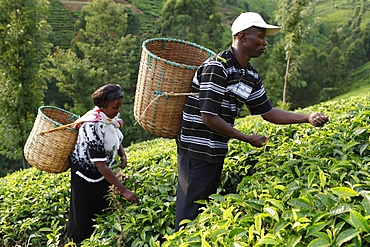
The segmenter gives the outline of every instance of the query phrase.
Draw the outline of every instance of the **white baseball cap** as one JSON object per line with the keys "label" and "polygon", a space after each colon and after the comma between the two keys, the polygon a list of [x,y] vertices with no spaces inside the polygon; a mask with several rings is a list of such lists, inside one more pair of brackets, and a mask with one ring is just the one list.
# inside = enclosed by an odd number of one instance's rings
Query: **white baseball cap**
{"label": "white baseball cap", "polygon": [[255,27],[262,28],[266,29],[266,35],[273,35],[277,34],[280,30],[280,28],[281,27],[268,24],[267,24],[259,14],[254,12],[244,12],[246,13],[242,13],[236,18],[231,27],[232,34],[233,36],[240,32],[249,28],[253,26]]}

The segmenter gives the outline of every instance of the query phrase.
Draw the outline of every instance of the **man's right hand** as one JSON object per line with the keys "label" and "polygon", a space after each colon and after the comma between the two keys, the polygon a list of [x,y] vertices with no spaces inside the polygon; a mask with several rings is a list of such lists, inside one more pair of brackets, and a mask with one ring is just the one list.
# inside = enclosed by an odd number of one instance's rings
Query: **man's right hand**
{"label": "man's right hand", "polygon": [[247,138],[248,138],[247,141],[249,143],[253,146],[256,147],[261,147],[265,146],[268,140],[268,138],[267,136],[263,136],[252,134],[254,135],[248,135]]}

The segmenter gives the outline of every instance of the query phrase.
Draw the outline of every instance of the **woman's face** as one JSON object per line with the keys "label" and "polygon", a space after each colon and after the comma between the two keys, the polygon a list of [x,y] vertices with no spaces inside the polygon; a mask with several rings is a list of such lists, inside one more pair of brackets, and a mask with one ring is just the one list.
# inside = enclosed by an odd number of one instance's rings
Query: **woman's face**
{"label": "woman's face", "polygon": [[123,103],[123,99],[121,98],[110,102],[109,102],[107,106],[103,107],[101,107],[101,111],[106,115],[108,116],[106,117],[113,118],[117,116],[117,115],[120,111],[120,107],[121,107]]}

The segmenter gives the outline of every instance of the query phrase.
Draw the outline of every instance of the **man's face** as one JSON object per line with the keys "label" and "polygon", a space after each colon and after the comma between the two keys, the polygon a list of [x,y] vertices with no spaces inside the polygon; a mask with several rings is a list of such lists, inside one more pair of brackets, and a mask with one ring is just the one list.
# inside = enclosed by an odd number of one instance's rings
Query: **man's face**
{"label": "man's face", "polygon": [[246,54],[249,58],[254,58],[259,56],[263,53],[265,52],[265,48],[267,44],[266,37],[265,39],[266,33],[266,29],[254,27],[252,27],[242,32],[241,40],[243,44],[243,49]]}

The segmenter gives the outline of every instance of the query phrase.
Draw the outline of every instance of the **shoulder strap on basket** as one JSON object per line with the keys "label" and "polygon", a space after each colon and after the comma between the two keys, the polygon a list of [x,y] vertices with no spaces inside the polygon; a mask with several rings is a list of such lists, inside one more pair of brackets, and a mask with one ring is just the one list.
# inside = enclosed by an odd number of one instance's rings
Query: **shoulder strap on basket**
{"label": "shoulder strap on basket", "polygon": [[[227,67],[227,62],[228,62],[227,58],[223,57],[225,56],[225,53],[223,52],[221,52],[217,54],[212,56],[213,57],[210,57],[211,60],[220,62],[224,69]],[[230,83],[229,80],[229,75],[227,75],[227,79],[228,83]]]}
{"label": "shoulder strap on basket", "polygon": [[227,62],[226,58],[222,57],[223,52],[221,52],[219,53],[214,55],[209,58],[209,61],[218,61],[224,64],[228,63]]}

